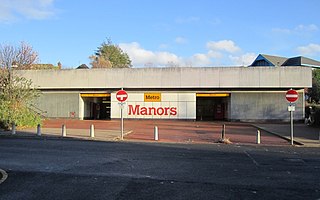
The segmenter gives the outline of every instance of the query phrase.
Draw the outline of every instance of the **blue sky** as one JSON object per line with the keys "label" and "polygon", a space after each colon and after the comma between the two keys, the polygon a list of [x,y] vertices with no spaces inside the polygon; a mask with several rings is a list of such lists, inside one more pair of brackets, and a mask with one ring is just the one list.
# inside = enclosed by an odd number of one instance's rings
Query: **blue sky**
{"label": "blue sky", "polygon": [[320,0],[270,0],[266,1],[246,0],[135,0],[0,0],[0,44],[18,45],[22,41],[27,42],[39,53],[40,63],[50,63],[55,64],[60,61],[64,68],[74,68],[84,63],[89,65],[90,61],[88,57],[94,53],[98,46],[108,38],[128,53],[135,67],[184,66],[228,66],[249,65],[259,53],[289,57],[301,55],[320,61],[320,17],[319,12]]}

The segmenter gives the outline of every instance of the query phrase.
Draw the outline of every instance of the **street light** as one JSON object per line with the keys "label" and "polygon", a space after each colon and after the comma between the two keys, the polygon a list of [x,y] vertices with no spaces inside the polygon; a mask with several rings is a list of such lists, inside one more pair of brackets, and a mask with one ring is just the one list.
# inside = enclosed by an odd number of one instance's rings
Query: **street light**
{"label": "street light", "polygon": [[[17,68],[18,66],[16,61],[13,61],[11,65],[8,70],[9,70],[9,100],[11,105],[12,103],[12,86],[13,80],[12,82],[13,78],[12,71],[13,68]],[[9,108],[9,120],[13,120],[12,121],[12,134],[15,134],[16,132],[15,128],[16,129],[14,120],[10,118],[12,117],[12,112],[10,106]]]}
{"label": "street light", "polygon": [[[9,85],[10,89],[11,89],[12,77],[12,70],[13,68],[17,68],[18,66],[16,61],[13,61],[11,64],[11,65],[8,70],[9,70]],[[9,91],[11,94],[11,90]]]}

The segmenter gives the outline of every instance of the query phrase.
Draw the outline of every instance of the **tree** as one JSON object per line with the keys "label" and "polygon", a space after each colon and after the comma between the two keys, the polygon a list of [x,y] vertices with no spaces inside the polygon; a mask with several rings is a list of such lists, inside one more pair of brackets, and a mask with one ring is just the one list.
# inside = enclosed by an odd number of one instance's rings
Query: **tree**
{"label": "tree", "polygon": [[32,107],[34,100],[40,95],[39,91],[31,88],[31,81],[24,78],[23,77],[13,76],[8,84],[1,87],[0,100],[0,123],[3,128],[8,129],[12,123],[14,123],[19,126],[29,126],[33,127],[40,123],[41,123],[41,119],[39,115],[33,110],[32,111]]}
{"label": "tree", "polygon": [[20,47],[16,47],[8,45],[1,45],[0,50],[0,125],[4,128],[8,129],[12,123],[14,123],[19,126],[34,126],[42,121],[38,115],[31,108],[32,103],[39,95],[39,91],[32,89],[31,85],[31,81],[19,76],[15,75],[14,76],[13,67],[14,66],[19,69],[27,69],[31,67],[33,63],[37,60],[38,55],[34,52],[30,46],[25,44],[26,43],[21,43]]}
{"label": "tree", "polygon": [[106,44],[106,42],[105,42],[101,44],[101,45],[95,53],[94,55],[90,56],[92,68],[128,68],[132,66],[131,61],[127,53],[123,52],[123,50],[117,45],[113,44],[111,40],[109,38]]}
{"label": "tree", "polygon": [[12,64],[15,63],[16,67],[16,69],[32,69],[33,64],[37,63],[39,58],[37,52],[33,50],[32,46],[31,46],[24,42],[21,42],[19,46],[14,46],[6,44],[2,45],[0,45],[0,67],[3,68],[11,68]]}
{"label": "tree", "polygon": [[309,100],[310,98],[311,102],[319,102],[320,100],[320,69],[314,69],[312,72],[312,88],[311,90]]}

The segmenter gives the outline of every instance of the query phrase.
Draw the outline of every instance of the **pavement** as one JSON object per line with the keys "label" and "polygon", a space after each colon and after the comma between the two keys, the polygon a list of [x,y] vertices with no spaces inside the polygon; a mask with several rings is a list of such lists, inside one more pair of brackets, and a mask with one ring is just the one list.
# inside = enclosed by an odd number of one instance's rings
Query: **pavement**
{"label": "pavement", "polygon": [[[295,123],[294,126],[294,140],[298,145],[302,145],[310,147],[320,147],[320,127],[310,126],[305,125],[307,124],[301,123]],[[262,130],[265,130],[272,134],[276,135],[286,140],[290,141],[291,137],[290,134],[291,132],[289,123],[272,124],[268,124],[264,123],[266,124],[253,124],[253,126]]]}
{"label": "pavement", "polygon": [[[256,135],[258,128],[261,132],[261,145],[273,145],[290,146],[290,123],[259,123],[255,124],[238,122],[207,122],[179,120],[124,120],[124,141],[154,142],[173,143],[200,144],[208,144],[221,142],[222,127],[225,125],[225,141],[236,144],[247,144],[256,145]],[[15,135],[11,135],[11,131],[0,131],[0,136],[9,137],[30,137],[50,139],[57,138],[62,138],[62,125],[65,124],[67,131],[67,138],[88,140],[111,141],[115,141],[120,140],[121,133],[120,130],[120,120],[79,120],[54,119],[50,120],[45,120],[41,128],[41,136],[37,136],[37,128],[17,130]],[[302,145],[308,147],[320,147],[320,142],[319,137],[320,131],[320,127],[310,127],[300,123],[294,124],[294,139],[295,145]],[[159,138],[158,142],[154,140],[154,127],[158,127]],[[90,137],[90,125],[94,125],[94,137]]]}

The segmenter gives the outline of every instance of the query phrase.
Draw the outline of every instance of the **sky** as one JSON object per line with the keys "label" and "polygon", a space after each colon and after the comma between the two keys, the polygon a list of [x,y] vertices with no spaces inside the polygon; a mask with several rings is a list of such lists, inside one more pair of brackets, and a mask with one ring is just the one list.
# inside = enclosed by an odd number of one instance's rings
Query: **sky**
{"label": "sky", "polygon": [[75,68],[82,64],[90,65],[89,56],[93,55],[99,46],[109,38],[125,52],[129,55],[134,67],[204,67],[227,66],[249,66],[259,54],[265,54],[286,57],[304,56],[320,61],[320,17],[319,12],[320,0],[270,0],[266,1],[250,0],[120,0],[0,0],[0,44],[17,46],[22,42],[28,43],[39,54],[40,62],[53,64],[62,63],[63,68]]}

